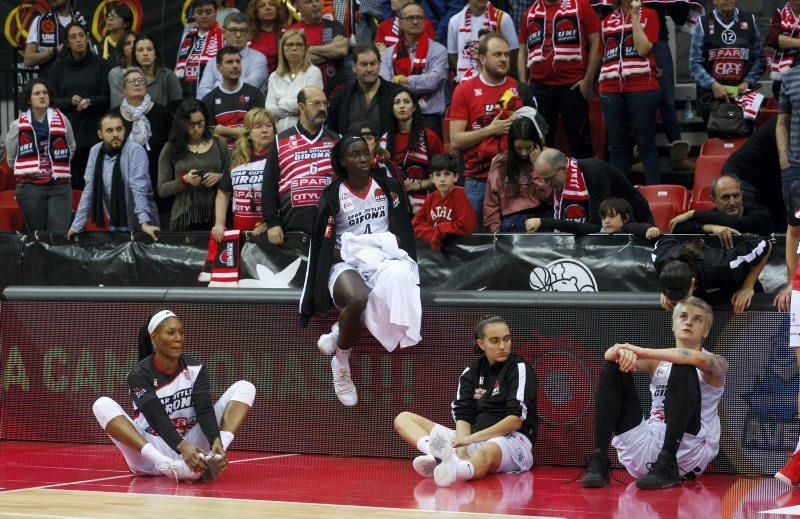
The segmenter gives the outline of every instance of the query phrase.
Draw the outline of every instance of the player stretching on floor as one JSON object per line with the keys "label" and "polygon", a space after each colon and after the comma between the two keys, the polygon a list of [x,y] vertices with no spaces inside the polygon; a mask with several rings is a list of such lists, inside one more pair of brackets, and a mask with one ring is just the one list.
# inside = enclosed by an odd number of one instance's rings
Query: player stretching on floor
{"label": "player stretching on floor", "polygon": [[225,452],[250,411],[255,395],[255,388],[251,383],[243,380],[233,383],[212,408],[208,371],[200,361],[183,353],[184,329],[180,320],[170,310],[163,310],[150,317],[149,323],[141,327],[138,340],[140,361],[128,375],[129,392],[134,404],[134,419],[129,418],[120,405],[109,397],[100,397],[92,407],[97,420],[121,452],[134,475],[166,475],[179,481],[194,480],[204,476],[210,480],[227,467],[227,460]]}
{"label": "player stretching on floor", "polygon": [[423,477],[434,477],[437,486],[448,486],[458,481],[480,479],[491,473],[528,471],[533,463],[533,446],[537,432],[536,396],[537,386],[536,376],[522,357],[511,352],[511,339],[509,327],[502,317],[492,316],[480,321],[476,329],[476,349],[484,354],[469,366],[460,376],[456,399],[452,404],[456,428],[452,430],[413,413],[404,412],[397,416],[394,422],[395,429],[408,444],[419,449],[424,454],[414,459],[413,467]]}
{"label": "player stretching on floor", "polygon": [[[608,452],[609,443],[617,449],[618,459],[637,480],[636,487],[644,489],[660,489],[680,484],[682,480],[698,477],[718,453],[721,428],[717,408],[723,393],[728,364],[724,358],[702,349],[703,340],[709,335],[713,319],[713,311],[705,301],[693,296],[675,305],[672,316],[675,348],[665,349],[642,348],[629,344],[616,344],[606,351],[596,395],[596,412],[594,434],[595,449],[589,459],[582,487],[602,487],[608,484],[610,475]],[[652,407],[648,420],[642,420],[642,408],[631,371],[647,371],[651,378]]]}

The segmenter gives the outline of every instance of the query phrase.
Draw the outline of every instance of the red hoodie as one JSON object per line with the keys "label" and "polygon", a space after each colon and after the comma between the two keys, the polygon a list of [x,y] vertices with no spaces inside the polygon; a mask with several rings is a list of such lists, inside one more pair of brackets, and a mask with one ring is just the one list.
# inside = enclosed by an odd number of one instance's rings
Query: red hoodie
{"label": "red hoodie", "polygon": [[431,244],[431,250],[440,251],[441,241],[449,235],[467,235],[475,232],[477,225],[477,217],[466,196],[464,188],[455,185],[444,199],[438,189],[429,194],[418,212],[413,219],[413,225],[414,233],[418,238]]}

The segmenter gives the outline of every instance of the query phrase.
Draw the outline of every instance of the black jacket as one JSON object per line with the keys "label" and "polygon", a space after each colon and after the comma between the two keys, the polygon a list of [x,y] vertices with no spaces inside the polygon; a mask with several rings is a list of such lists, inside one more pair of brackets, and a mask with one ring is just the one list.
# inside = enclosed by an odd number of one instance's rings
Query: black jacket
{"label": "black jacket", "polygon": [[696,211],[691,219],[676,226],[672,233],[679,234],[704,234],[703,225],[710,224],[730,227],[744,234],[768,235],[772,234],[772,222],[768,210],[760,205],[745,206],[742,216],[730,216],[719,211],[715,208],[707,211]]}
{"label": "black jacket", "polygon": [[[312,231],[305,282],[300,301],[300,323],[304,328],[314,314],[325,316],[332,302],[328,290],[328,278],[331,266],[334,262],[334,250],[336,246],[335,219],[339,211],[339,188],[344,179],[336,178],[322,193]],[[369,174],[388,195],[386,198],[388,207],[389,230],[398,237],[400,247],[416,261],[416,245],[406,196],[401,185],[394,178],[387,177],[384,169],[373,169]]]}
{"label": "black jacket", "polygon": [[[536,441],[538,421],[537,412],[537,380],[534,372],[524,359],[513,352],[504,363],[490,364],[485,354],[469,366],[459,378],[458,397],[452,404],[454,419],[472,423],[472,432],[476,432],[492,426],[509,416],[519,416],[524,423],[518,431],[528,437],[533,445]],[[517,394],[522,387],[522,400],[517,400]]]}
{"label": "black jacket", "polygon": [[[337,133],[346,134],[350,123],[356,121],[350,121],[350,113],[352,96],[356,93],[358,86],[357,81],[350,83],[332,99],[328,115],[328,127]],[[396,84],[387,81],[379,77],[380,86],[375,96],[374,101],[378,106],[380,122],[379,137],[389,130],[393,112],[392,96],[400,89]]]}
{"label": "black jacket", "polygon": [[618,197],[627,200],[633,209],[633,221],[643,223],[654,223],[653,217],[647,201],[635,188],[624,174],[607,162],[593,158],[579,159],[577,161],[582,170],[589,195],[589,223],[600,224],[599,207],[604,200],[610,197]]}

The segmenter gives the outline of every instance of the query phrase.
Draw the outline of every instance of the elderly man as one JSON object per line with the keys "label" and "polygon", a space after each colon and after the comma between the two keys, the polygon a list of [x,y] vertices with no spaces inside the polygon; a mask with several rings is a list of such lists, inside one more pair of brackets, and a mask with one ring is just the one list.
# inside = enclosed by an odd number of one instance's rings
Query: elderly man
{"label": "elderly man", "polygon": [[759,205],[744,205],[741,183],[735,176],[723,175],[713,181],[711,188],[711,193],[714,209],[703,211],[691,210],[672,219],[669,231],[680,234],[712,233],[718,236],[726,248],[732,248],[734,244],[732,236],[744,233],[767,235],[772,234],[771,221],[767,209]]}
{"label": "elderly man", "polygon": [[301,14],[301,21],[294,24],[290,28],[302,30],[306,35],[310,61],[322,71],[325,93],[331,97],[344,87],[346,81],[343,68],[344,58],[349,53],[349,41],[345,36],[344,26],[337,21],[324,18],[320,0],[297,0],[295,6]]}
{"label": "elderly man", "polygon": [[262,190],[262,208],[270,243],[278,245],[283,243],[284,231],[301,231],[310,234],[322,191],[330,182],[333,172],[330,159],[330,151],[340,137],[325,127],[328,103],[323,91],[317,87],[307,86],[298,93],[297,102],[300,113],[299,121],[295,126],[279,133],[269,152],[265,167]]}
{"label": "elderly man", "polygon": [[568,157],[558,149],[546,148],[535,161],[535,174],[553,187],[553,196],[554,218],[585,223],[600,224],[599,206],[606,198],[613,197],[623,198],[629,202],[633,210],[633,221],[653,223],[653,218],[648,203],[623,174],[609,163],[594,158],[579,160]]}
{"label": "elderly man", "polygon": [[73,221],[67,235],[68,239],[75,235],[84,231],[87,218],[92,217],[95,224],[101,227],[108,221],[109,231],[132,231],[141,230],[157,241],[156,231],[160,231],[158,213],[155,203],[150,178],[148,172],[148,160],[144,147],[134,142],[125,140],[125,130],[122,118],[114,114],[105,114],[100,120],[97,134],[102,141],[91,148],[85,175],[85,186]]}
{"label": "elderly man", "polygon": [[436,131],[442,137],[442,117],[445,111],[445,86],[447,78],[448,57],[446,49],[427,35],[424,29],[426,21],[422,7],[418,4],[408,3],[399,13],[401,33],[404,37],[385,51],[381,59],[380,76],[384,79],[407,88],[420,99],[421,116],[424,125]]}
{"label": "elderly man", "polygon": [[[234,48],[239,51],[241,58],[241,80],[266,94],[268,72],[266,57],[262,53],[252,49],[247,44],[250,37],[250,26],[246,14],[235,12],[227,15],[223,28],[223,33],[226,45]],[[217,67],[207,66],[204,71],[197,89],[196,98],[201,100],[212,90],[222,84],[222,75]]]}
{"label": "elderly man", "polygon": [[348,85],[331,100],[329,126],[334,131],[345,133],[352,122],[364,119],[368,120],[372,126],[379,129],[379,135],[386,133],[390,127],[392,115],[392,99],[398,88],[395,84],[385,80],[379,76],[380,60],[379,52],[373,43],[356,46],[353,51],[353,59],[352,68],[356,76],[356,80]]}

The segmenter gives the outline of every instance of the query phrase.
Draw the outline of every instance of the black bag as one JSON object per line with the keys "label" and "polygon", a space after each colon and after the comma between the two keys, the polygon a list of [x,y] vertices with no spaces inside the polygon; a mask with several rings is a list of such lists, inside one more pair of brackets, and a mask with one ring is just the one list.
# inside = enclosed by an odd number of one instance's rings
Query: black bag
{"label": "black bag", "polygon": [[707,129],[709,136],[746,136],[750,134],[750,126],[745,119],[742,107],[736,104],[716,101],[712,105],[708,121]]}

